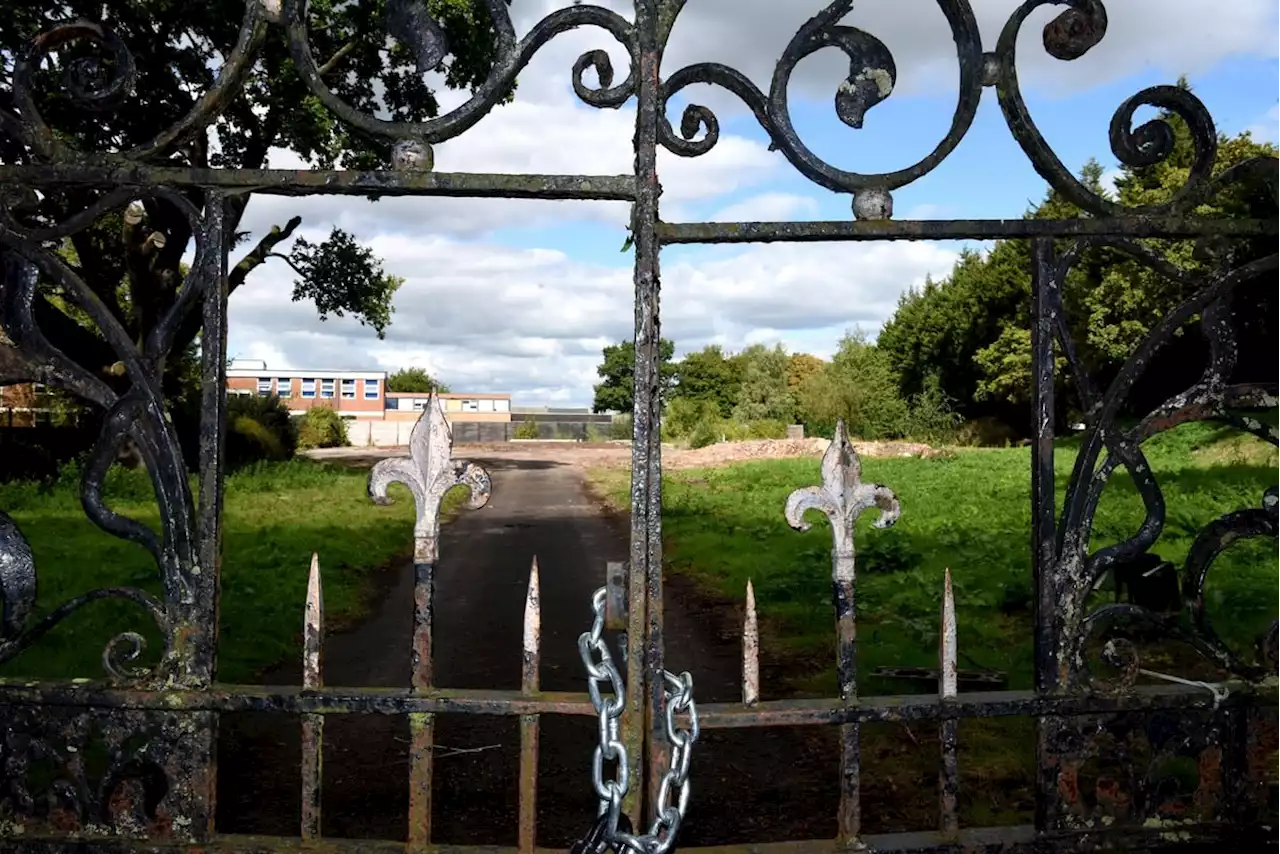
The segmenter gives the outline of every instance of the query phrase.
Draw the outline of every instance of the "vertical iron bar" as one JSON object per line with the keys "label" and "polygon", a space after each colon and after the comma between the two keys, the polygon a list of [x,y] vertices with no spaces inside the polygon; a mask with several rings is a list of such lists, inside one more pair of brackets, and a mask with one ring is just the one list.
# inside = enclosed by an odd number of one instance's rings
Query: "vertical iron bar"
{"label": "vertical iron bar", "polygon": [[[323,728],[324,716],[319,714],[302,714],[302,760],[301,837],[305,841],[317,840],[321,835]],[[313,553],[309,575],[304,616],[303,691],[314,691],[323,687],[323,597],[318,555]]]}
{"label": "vertical iron bar", "polygon": [[623,801],[623,810],[631,820],[633,827],[640,827],[644,789],[643,785],[645,761],[643,747],[647,723],[645,718],[646,698],[643,689],[646,663],[645,650],[647,621],[645,607],[646,579],[643,573],[636,571],[629,565],[627,569],[629,606],[626,640],[627,657],[626,662],[626,705],[621,724],[622,735],[628,754],[631,785]]}
{"label": "vertical iron bar", "polygon": [[[539,716],[534,714],[520,716],[520,746],[518,851],[522,854],[533,854],[536,846],[536,814],[539,747]],[[526,697],[540,692],[540,653],[541,631],[539,567],[535,556],[532,563],[525,604],[523,632],[521,690]]]}
{"label": "vertical iron bar", "polygon": [[[852,551],[846,555],[833,549],[833,561],[837,566],[833,586],[837,628],[837,670],[840,697],[847,707],[857,703],[856,647],[856,610],[853,573],[842,573],[840,567],[846,563],[852,565],[853,558]],[[840,726],[840,801],[838,815],[838,831],[840,843],[851,846],[857,844],[860,833],[860,723],[849,723]]]}
{"label": "vertical iron bar", "polygon": [[[1056,282],[1053,244],[1051,238],[1037,238],[1031,244],[1033,301],[1031,337],[1032,346],[1034,443],[1032,457],[1032,547],[1036,594],[1033,601],[1035,686],[1038,693],[1055,693],[1061,685],[1058,650],[1059,621],[1057,611],[1061,587],[1056,568],[1056,509],[1054,463],[1054,337],[1056,305]],[[1058,786],[1058,767],[1052,747],[1053,733],[1060,723],[1051,717],[1037,720],[1037,781],[1035,820],[1037,831],[1044,832],[1053,826]]]}
{"label": "vertical iron bar", "polygon": [[[423,850],[431,841],[433,769],[434,713],[409,713],[410,735],[410,776],[408,841],[410,851]],[[433,678],[433,641],[432,637],[434,586],[434,549],[430,561],[414,563],[414,628],[413,632],[411,690],[416,693],[430,690]]]}
{"label": "vertical iron bar", "polygon": [[[939,723],[941,762],[939,784],[940,810],[940,831],[945,837],[954,838],[958,831],[957,801],[958,785],[957,733],[959,720],[949,717]],[[944,589],[941,615],[939,661],[939,699],[944,705],[957,697],[958,668],[958,648],[955,606],[951,573],[947,567],[944,577]]]}
{"label": "vertical iron bar", "polygon": [[[220,607],[220,582],[225,453],[227,321],[228,282],[227,275],[228,240],[225,197],[216,193],[208,195],[201,227],[201,240],[207,248],[200,266],[188,272],[188,282],[202,283],[205,289],[202,306],[201,349],[201,418],[199,430],[199,502],[196,516],[198,541],[197,553],[201,571],[194,591],[196,606],[186,629],[193,633],[193,659],[187,663],[187,676],[203,687],[216,679]],[[200,741],[197,763],[187,780],[194,802],[204,806],[199,814],[190,815],[192,838],[201,842],[214,836],[216,819],[218,714],[204,713],[193,716],[192,738]]]}
{"label": "vertical iron bar", "polygon": [[195,597],[198,609],[190,629],[202,637],[191,645],[195,658],[190,664],[190,674],[203,686],[216,679],[216,653],[219,619],[220,580],[225,451],[227,318],[227,267],[226,200],[221,194],[212,194],[207,198],[200,241],[208,248],[203,254],[201,266],[188,272],[188,281],[202,284],[206,288],[202,307],[201,356],[201,416],[199,442],[199,506],[197,512],[199,538],[198,551],[200,569]]}
{"label": "vertical iron bar", "polygon": [[744,705],[755,705],[759,700],[760,687],[759,672],[759,641],[758,620],[753,585],[749,579],[746,588],[746,596],[743,635],[743,675],[742,698]]}
{"label": "vertical iron bar", "polygon": [[661,26],[659,20],[659,0],[637,0],[635,22],[637,37],[637,110],[634,143],[635,157],[636,199],[632,208],[632,233],[635,256],[634,279],[635,301],[635,363],[631,562],[633,572],[642,572],[646,581],[644,670],[645,684],[632,686],[637,693],[647,694],[646,725],[649,739],[648,792],[651,804],[657,803],[661,775],[665,772],[669,749],[665,731],[662,553],[661,538],[661,446],[660,442],[661,370],[659,242],[656,233],[661,191],[656,168],[658,106],[660,98]]}

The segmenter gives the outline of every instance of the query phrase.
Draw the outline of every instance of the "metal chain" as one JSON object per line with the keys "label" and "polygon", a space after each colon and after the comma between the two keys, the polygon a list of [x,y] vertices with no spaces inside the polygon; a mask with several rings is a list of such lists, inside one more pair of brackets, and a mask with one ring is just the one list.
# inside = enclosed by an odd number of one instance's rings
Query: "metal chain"
{"label": "metal chain", "polygon": [[[605,819],[605,840],[619,854],[670,854],[686,810],[690,791],[688,778],[693,745],[699,736],[699,724],[692,692],[692,676],[686,671],[677,676],[664,670],[666,732],[672,748],[670,765],[661,783],[655,815],[648,834],[633,835],[629,828],[619,829],[622,802],[629,789],[629,767],[626,749],[619,736],[619,723],[625,704],[625,685],[603,638],[606,590],[600,587],[592,597],[594,617],[592,628],[579,637],[579,650],[588,675],[588,692],[599,719],[599,743],[595,748],[592,764],[592,783],[600,802],[598,816]],[[605,780],[604,760],[616,761],[613,778]],[[677,728],[676,716],[681,713],[689,714],[689,729]],[[605,698],[601,693],[601,683],[606,683],[613,696]]]}

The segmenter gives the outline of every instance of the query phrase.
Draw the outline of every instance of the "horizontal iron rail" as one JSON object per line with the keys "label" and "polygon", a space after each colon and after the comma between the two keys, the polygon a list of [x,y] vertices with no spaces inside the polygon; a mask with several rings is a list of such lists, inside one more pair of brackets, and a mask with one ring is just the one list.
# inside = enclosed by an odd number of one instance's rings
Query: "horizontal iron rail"
{"label": "horizontal iron rail", "polygon": [[[416,694],[407,689],[325,687],[313,691],[295,687],[218,685],[208,690],[140,690],[74,682],[22,682],[0,679],[0,704],[93,707],[137,710],[304,713],[325,715],[370,713],[401,714],[416,712],[500,715],[596,715],[586,693],[552,692],[526,694],[516,690],[436,689]],[[699,705],[699,721],[703,728],[731,728],[826,725],[859,722],[890,722],[997,717],[1074,715],[1167,709],[1213,709],[1215,697],[1209,691],[1175,685],[1143,685],[1124,695],[1039,695],[1032,691],[966,692],[943,702],[934,694],[863,696],[850,705],[837,698],[766,701],[747,706],[735,703]],[[1226,685],[1231,693],[1219,704],[1224,707],[1277,704],[1276,687],[1260,689],[1243,683]]]}
{"label": "horizontal iron rail", "polygon": [[1062,239],[1091,237],[1182,238],[1213,235],[1229,237],[1274,236],[1280,233],[1280,222],[1275,219],[1216,219],[1181,216],[1132,216],[1116,218],[949,220],[891,220],[775,222],[660,222],[657,226],[658,240],[665,245],[721,243],[813,242],[970,239],[979,240],[1010,239],[1046,236]]}
{"label": "horizontal iron rail", "polygon": [[633,201],[637,179],[629,175],[590,175],[459,173],[408,170],[394,171],[208,169],[138,165],[118,167],[56,164],[52,165],[0,165],[0,185],[28,186],[35,188],[60,186],[91,187],[137,187],[143,191],[150,187],[189,188],[295,196],[312,195],[426,196],[563,200],[600,200]]}
{"label": "horizontal iron rail", "polygon": [[[1178,845],[1233,844],[1240,850],[1258,850],[1251,846],[1275,844],[1274,830],[1209,823],[1171,821],[1158,827],[1102,827],[1037,835],[1031,826],[962,829],[950,837],[932,831],[863,836],[867,851],[888,854],[1001,854],[1105,850],[1114,846],[1142,847],[1157,845],[1165,851]],[[252,854],[285,851],[331,854],[404,854],[404,842],[360,839],[322,839],[306,841],[289,837],[218,835],[207,842],[192,844],[120,839],[24,839],[13,843],[14,850],[55,854],[92,851],[167,854],[175,852],[210,854]],[[679,850],[704,854],[834,854],[850,850],[835,840],[809,840],[766,843],[752,843],[684,848]],[[513,847],[431,843],[431,854],[516,854]],[[564,850],[538,847],[538,854]]]}

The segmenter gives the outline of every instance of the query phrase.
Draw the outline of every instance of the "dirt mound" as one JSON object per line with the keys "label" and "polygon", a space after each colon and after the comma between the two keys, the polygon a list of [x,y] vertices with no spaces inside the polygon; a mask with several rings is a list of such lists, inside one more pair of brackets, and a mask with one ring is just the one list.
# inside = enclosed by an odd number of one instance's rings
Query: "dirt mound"
{"label": "dirt mound", "polygon": [[[805,457],[822,457],[830,444],[829,440],[820,438],[801,439],[772,439],[719,443],[694,450],[664,449],[663,461],[666,468],[693,468],[710,467],[754,460]],[[940,452],[923,443],[894,441],[890,442],[870,442],[854,441],[855,452],[864,457],[937,456]]]}

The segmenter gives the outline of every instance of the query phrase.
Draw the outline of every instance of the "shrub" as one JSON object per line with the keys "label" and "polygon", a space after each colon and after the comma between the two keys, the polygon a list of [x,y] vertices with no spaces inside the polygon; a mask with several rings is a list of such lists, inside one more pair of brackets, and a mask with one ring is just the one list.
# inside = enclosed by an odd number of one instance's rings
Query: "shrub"
{"label": "shrub", "polygon": [[346,424],[334,409],[326,406],[315,406],[308,410],[302,418],[298,430],[298,446],[302,448],[323,448],[347,446],[349,442]]}
{"label": "shrub", "polygon": [[299,435],[285,404],[276,395],[260,396],[237,395],[229,398],[227,405],[226,460],[228,469],[234,470],[255,462],[267,460],[286,460],[292,457],[298,445]]}
{"label": "shrub", "polygon": [[632,416],[628,414],[622,414],[613,416],[610,426],[609,431],[610,438],[617,440],[630,440],[633,435],[633,430],[634,424]]}
{"label": "shrub", "polygon": [[514,438],[519,439],[539,439],[540,433],[537,422],[531,419],[525,419],[519,423],[514,432]]}

